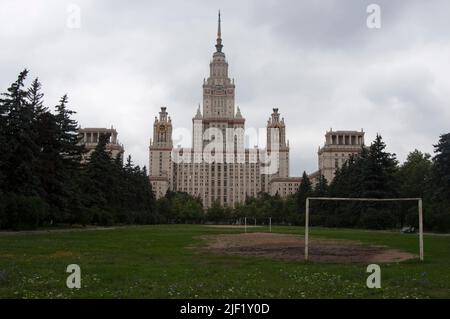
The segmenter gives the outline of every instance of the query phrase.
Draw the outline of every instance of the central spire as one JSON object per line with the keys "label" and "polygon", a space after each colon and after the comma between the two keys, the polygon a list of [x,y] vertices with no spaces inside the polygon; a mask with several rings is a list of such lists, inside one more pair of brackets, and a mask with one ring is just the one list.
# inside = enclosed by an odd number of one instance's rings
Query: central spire
{"label": "central spire", "polygon": [[215,47],[216,47],[217,52],[222,52],[223,44],[222,46],[221,31],[221,16],[220,11],[219,9],[218,16],[218,23],[217,38]]}

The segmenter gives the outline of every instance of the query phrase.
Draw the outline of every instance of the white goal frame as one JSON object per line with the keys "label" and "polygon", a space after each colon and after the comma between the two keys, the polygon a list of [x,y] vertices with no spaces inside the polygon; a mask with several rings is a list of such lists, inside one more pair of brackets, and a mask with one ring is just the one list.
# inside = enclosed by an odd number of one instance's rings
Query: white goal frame
{"label": "white goal frame", "polygon": [[374,198],[346,198],[324,197],[306,197],[305,220],[305,250],[304,254],[305,258],[305,261],[307,261],[309,256],[309,202],[312,200],[337,201],[367,201],[382,202],[405,201],[418,201],[419,226],[419,250],[420,260],[423,261],[424,259],[423,231],[423,217],[422,198],[388,198],[384,199]]}

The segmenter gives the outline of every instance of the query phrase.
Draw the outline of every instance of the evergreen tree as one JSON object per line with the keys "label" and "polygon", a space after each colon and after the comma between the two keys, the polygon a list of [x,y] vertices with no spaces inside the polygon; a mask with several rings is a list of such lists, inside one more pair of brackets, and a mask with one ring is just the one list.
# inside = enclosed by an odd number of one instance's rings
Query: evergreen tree
{"label": "evergreen tree", "polygon": [[439,201],[444,201],[450,205],[450,133],[447,133],[440,136],[438,144],[434,145],[435,150],[434,151],[436,155],[433,158],[433,183],[435,198]]}
{"label": "evergreen tree", "polygon": [[304,212],[305,207],[306,203],[306,198],[312,195],[312,185],[306,172],[304,170],[302,177],[301,184],[300,182],[299,188],[296,195],[298,208],[300,212]]}
{"label": "evergreen tree", "polygon": [[325,177],[325,176],[321,174],[318,179],[318,181],[314,188],[314,196],[320,197],[323,196],[327,196],[328,194],[328,182]]}
{"label": "evergreen tree", "polygon": [[80,170],[80,164],[84,151],[85,153],[84,145],[80,144],[78,132],[78,123],[72,117],[75,112],[67,108],[68,99],[66,94],[61,97],[55,108],[55,123],[58,131],[57,136],[58,157],[55,164],[55,175],[61,186],[58,196],[59,204],[56,206],[59,208],[62,219],[69,218],[73,220],[80,212],[80,207],[82,207],[81,190],[79,186]]}
{"label": "evergreen tree", "polygon": [[111,172],[113,166],[110,155],[106,148],[108,137],[109,136],[101,135],[95,149],[90,156],[88,164],[86,166],[85,173],[85,177],[82,184],[84,197],[84,201],[85,206],[90,207],[106,208],[108,205],[108,193],[113,181]]}
{"label": "evergreen tree", "polygon": [[84,150],[84,146],[79,143],[78,123],[71,116],[77,112],[67,109],[68,98],[66,93],[60,100],[59,104],[55,106],[56,116],[55,114],[56,123],[59,128],[59,133],[60,153],[65,163],[65,166],[69,171],[78,169]]}
{"label": "evergreen tree", "polygon": [[423,198],[427,189],[428,181],[430,177],[432,165],[431,158],[431,154],[423,153],[416,149],[408,154],[406,161],[400,167],[398,171],[398,178],[400,185],[401,197],[418,197]]}
{"label": "evergreen tree", "polygon": [[450,231],[450,133],[440,135],[439,142],[434,146],[435,155],[433,158],[432,171],[432,175],[429,187],[429,202],[425,202],[425,211],[428,217],[425,220],[425,225],[426,227],[437,231],[446,232]]}
{"label": "evergreen tree", "polygon": [[42,86],[41,85],[38,78],[36,78],[32,83],[30,87],[27,92],[27,98],[29,105],[30,105],[34,115],[34,119],[36,120],[37,119],[45,113],[49,111],[48,110],[43,104],[43,99],[44,95],[41,91]]}
{"label": "evergreen tree", "polygon": [[361,161],[360,160],[361,176],[359,177],[361,181],[359,194],[361,197],[378,198],[393,197],[398,196],[398,186],[396,172],[398,163],[394,154],[389,153],[385,151],[386,145],[382,140],[381,136],[377,134],[376,138],[369,148],[368,156]]}
{"label": "evergreen tree", "polygon": [[52,208],[57,201],[58,190],[62,187],[63,181],[57,181],[56,176],[56,167],[58,163],[58,129],[56,125],[55,118],[43,104],[43,98],[44,94],[41,91],[41,84],[37,77],[32,83],[27,92],[27,101],[33,113],[33,119],[32,123],[33,137],[38,150],[36,162],[33,168],[33,172],[39,180],[41,186],[39,195],[48,202]]}
{"label": "evergreen tree", "polygon": [[[406,161],[400,167],[397,174],[399,185],[399,192],[401,197],[422,198],[426,201],[427,191],[430,180],[432,164],[431,159],[431,155],[426,153],[424,154],[416,149],[408,154]],[[403,228],[404,225],[409,225],[418,226],[417,203],[409,202],[398,203],[399,211],[400,224]]]}
{"label": "evergreen tree", "polygon": [[2,189],[7,192],[12,192],[25,195],[36,195],[40,193],[39,181],[33,172],[36,162],[39,150],[36,144],[35,133],[33,127],[34,111],[32,106],[27,100],[27,92],[24,88],[24,82],[28,74],[28,70],[24,69],[19,75],[17,80],[8,88],[7,93],[3,93],[0,102],[0,109],[2,114],[1,129],[2,138],[0,151],[1,155],[0,169],[2,173]]}

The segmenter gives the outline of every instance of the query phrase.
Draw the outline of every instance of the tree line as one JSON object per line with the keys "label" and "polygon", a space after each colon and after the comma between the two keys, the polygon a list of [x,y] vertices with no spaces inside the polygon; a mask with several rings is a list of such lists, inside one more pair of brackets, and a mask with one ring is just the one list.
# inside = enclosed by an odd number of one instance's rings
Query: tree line
{"label": "tree line", "polygon": [[[450,231],[450,133],[441,135],[435,147],[435,156],[415,150],[409,154],[405,162],[400,165],[395,155],[386,151],[386,146],[379,134],[369,147],[362,147],[361,154],[352,157],[337,170],[335,177],[330,184],[322,175],[313,186],[305,171],[296,194],[284,198],[263,193],[233,207],[223,207],[216,201],[205,211],[201,199],[185,193],[168,191],[164,197],[155,200],[146,168],[134,165],[130,156],[124,162],[122,156],[113,158],[107,150],[108,136],[101,136],[96,148],[89,156],[89,161],[81,161],[87,150],[79,141],[78,124],[73,118],[75,112],[68,109],[68,96],[64,94],[52,110],[45,106],[40,82],[37,78],[26,88],[25,83],[29,71],[24,70],[0,98],[0,229],[27,229],[65,224],[96,225],[169,223],[241,223],[246,216],[250,222],[256,219],[259,223],[267,223],[270,217],[275,224],[304,225],[305,199],[310,196],[387,198],[392,197],[419,197],[424,199],[424,219],[426,230]],[[332,227],[356,227],[380,229],[392,228],[418,224],[416,203],[317,202],[311,203],[311,224]]]}
{"label": "tree line", "polygon": [[41,83],[36,77],[29,87],[24,86],[29,72],[25,69],[0,97],[0,229],[32,229],[42,226],[89,224],[107,225],[115,223],[148,223],[157,222],[154,209],[155,201],[146,170],[132,163],[130,156],[124,165],[121,157],[113,158],[106,149],[108,136],[102,136],[89,161],[81,161],[87,150],[79,142],[78,124],[73,118],[74,111],[68,109],[68,97],[64,94],[52,110],[44,105]]}
{"label": "tree line", "polygon": [[[337,170],[333,180],[329,185],[322,175],[314,190],[305,173],[297,194],[299,210],[304,213],[306,197],[313,196],[370,198],[423,198],[424,224],[426,230],[450,232],[450,133],[440,136],[438,143],[434,145],[435,151],[435,156],[415,150],[408,154],[406,161],[400,166],[395,154],[386,151],[386,145],[379,134],[369,147],[363,147],[360,155],[351,157],[341,168]],[[406,226],[413,226],[418,227],[418,212],[417,201],[405,202],[337,202],[311,201],[311,224],[332,227],[352,227],[377,229],[398,228]]]}
{"label": "tree line", "polygon": [[[257,197],[248,197],[244,203],[231,207],[222,207],[217,201],[203,213],[200,200],[185,193],[169,193],[157,201],[157,206],[162,206],[161,211],[170,212],[165,222],[195,222],[242,223],[246,217],[250,225],[256,218],[258,224],[267,224],[270,217],[274,224],[304,225],[306,197],[402,198],[423,198],[424,226],[426,230],[450,232],[450,133],[441,135],[435,147],[435,156],[415,150],[409,153],[405,162],[400,165],[395,154],[386,151],[386,145],[379,134],[369,147],[363,146],[360,154],[349,158],[335,173],[335,177],[330,184],[321,174],[313,185],[305,171],[296,193],[283,199],[277,194],[260,193]],[[348,202],[310,201],[310,224],[317,226],[380,229],[396,229],[406,226],[418,227],[418,212],[417,201],[405,202]]]}

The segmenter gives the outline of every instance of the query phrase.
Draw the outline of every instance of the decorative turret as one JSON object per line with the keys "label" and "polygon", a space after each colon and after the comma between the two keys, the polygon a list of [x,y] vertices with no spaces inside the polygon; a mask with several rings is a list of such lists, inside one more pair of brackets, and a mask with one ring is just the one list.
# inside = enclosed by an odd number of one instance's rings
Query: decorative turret
{"label": "decorative turret", "polygon": [[237,107],[237,111],[235,117],[235,118],[240,119],[242,119],[243,118],[239,107]]}
{"label": "decorative turret", "polygon": [[198,107],[196,115],[195,114],[194,120],[201,120],[203,117],[201,113],[200,107],[200,103],[198,106]]}
{"label": "decorative turret", "polygon": [[157,147],[163,147],[172,148],[172,127],[171,118],[169,117],[165,107],[161,107],[161,111],[159,113],[159,119],[155,116],[154,127],[153,138],[152,142],[152,146]]}
{"label": "decorative turret", "polygon": [[[273,108],[273,112],[270,117],[267,124],[267,149],[271,149],[273,145],[271,141],[275,141],[278,140],[280,149],[287,148],[285,132],[285,127],[284,118],[280,119],[280,113],[278,112],[278,108]],[[277,132],[271,129],[276,129],[278,133],[278,138],[274,137],[272,137],[273,132]]]}
{"label": "decorative turret", "polygon": [[278,169],[277,173],[272,176],[278,177],[289,177],[289,142],[286,141],[286,127],[284,122],[284,118],[280,118],[280,113],[278,112],[278,108],[273,108],[273,112],[270,117],[268,121],[267,128],[267,150],[274,156],[278,159]]}

